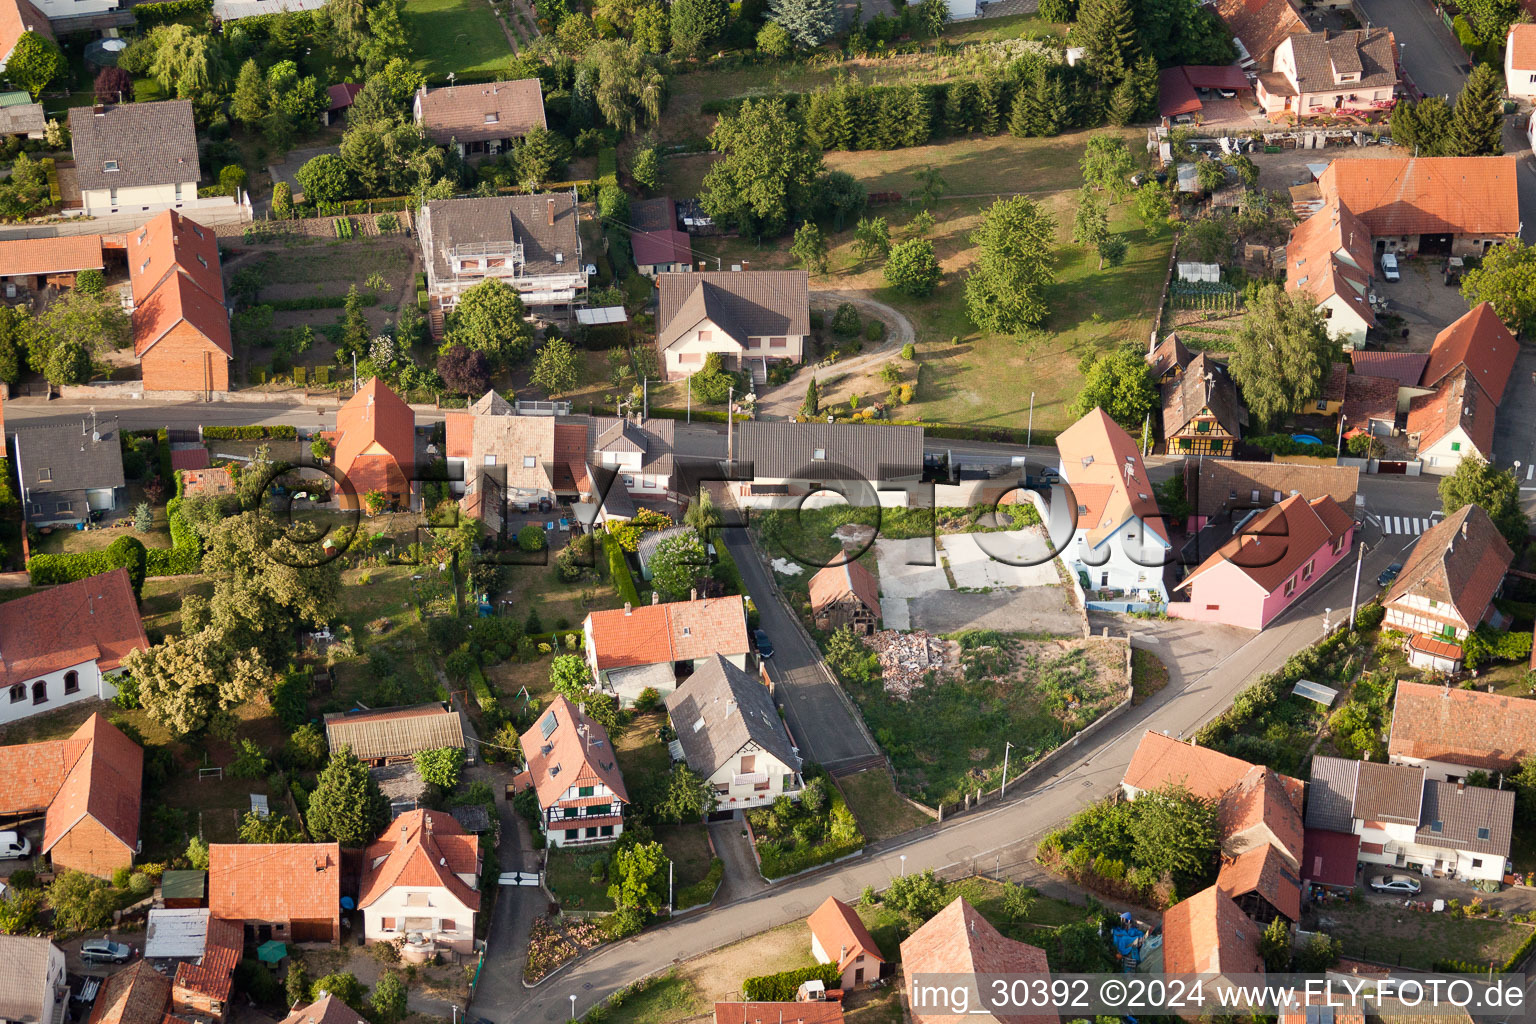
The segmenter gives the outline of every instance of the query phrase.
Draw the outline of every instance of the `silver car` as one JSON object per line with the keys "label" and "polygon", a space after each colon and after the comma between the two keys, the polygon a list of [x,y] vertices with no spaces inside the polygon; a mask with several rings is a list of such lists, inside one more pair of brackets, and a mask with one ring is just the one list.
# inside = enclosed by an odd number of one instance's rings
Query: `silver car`
{"label": "silver car", "polygon": [[133,953],[129,946],[102,938],[85,942],[81,948],[81,959],[88,963],[98,963],[109,962],[118,964],[125,963]]}
{"label": "silver car", "polygon": [[1410,876],[1405,874],[1395,874],[1388,876],[1376,876],[1371,879],[1369,885],[1372,890],[1385,893],[1407,895],[1418,894],[1421,890],[1421,884]]}

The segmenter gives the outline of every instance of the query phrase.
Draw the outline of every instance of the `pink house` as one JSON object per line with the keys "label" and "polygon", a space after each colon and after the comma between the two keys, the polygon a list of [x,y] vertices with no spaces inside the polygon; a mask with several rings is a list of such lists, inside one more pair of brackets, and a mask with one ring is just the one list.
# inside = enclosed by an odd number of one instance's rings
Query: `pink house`
{"label": "pink house", "polygon": [[1312,500],[1294,494],[1256,516],[1175,588],[1175,594],[1187,594],[1187,600],[1172,600],[1167,608],[1169,615],[1260,630],[1299,599],[1351,551],[1355,522],[1330,495]]}

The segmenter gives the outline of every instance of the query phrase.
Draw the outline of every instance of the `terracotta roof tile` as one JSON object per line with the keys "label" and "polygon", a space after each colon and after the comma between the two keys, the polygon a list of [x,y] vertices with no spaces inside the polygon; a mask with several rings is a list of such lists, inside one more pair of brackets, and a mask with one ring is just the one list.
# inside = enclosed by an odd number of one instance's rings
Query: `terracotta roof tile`
{"label": "terracotta roof tile", "polygon": [[30,30],[50,41],[55,39],[49,19],[27,0],[0,0],[0,57],[8,58],[21,36]]}
{"label": "terracotta roof tile", "polygon": [[359,497],[373,488],[399,494],[409,488],[415,462],[414,413],[390,388],[377,378],[372,378],[338,411],[334,463],[337,470],[350,479]]}
{"label": "terracotta roof tile", "polygon": [[1153,377],[1160,379],[1166,373],[1175,368],[1181,370],[1189,364],[1193,356],[1174,332],[1162,340],[1146,358],[1150,366]]}
{"label": "terracotta roof tile", "polygon": [[1293,923],[1300,920],[1301,901],[1300,878],[1273,845],[1264,844],[1252,847],[1235,858],[1224,859],[1215,885],[1221,892],[1235,900],[1250,892],[1256,892]]}
{"label": "terracotta roof tile", "polygon": [[1341,411],[1345,417],[1348,428],[1365,427],[1372,422],[1385,423],[1389,429],[1396,421],[1399,383],[1391,378],[1368,376],[1356,373],[1347,377],[1346,394]]}
{"label": "terracotta roof tile", "polygon": [[547,127],[540,80],[536,78],[435,88],[422,87],[415,101],[416,118],[430,140],[441,146],[456,141],[461,143],[523,137],[534,127]]}
{"label": "terracotta roof tile", "polygon": [[1060,434],[1057,440],[1063,475],[1076,491],[1087,485],[1107,486],[1110,490],[1102,506],[1095,505],[1092,517],[1080,519],[1079,528],[1087,530],[1090,543],[1096,545],[1117,530],[1132,516],[1139,517],[1154,534],[1166,541],[1167,532],[1137,446],[1130,436],[1101,409],[1095,408]]}
{"label": "terracotta roof tile", "polygon": [[[532,727],[520,737],[520,743],[541,807],[550,808],[572,786],[600,783],[614,793],[617,803],[628,803],[627,791],[607,731],[563,696],[556,695]],[[583,824],[592,825],[592,819],[583,819]]]}
{"label": "terracotta roof tile", "polygon": [[[909,980],[920,974],[1018,974],[1039,975],[1050,978],[1046,954],[1037,947],[1005,937],[963,898],[957,898],[901,943],[900,953],[905,976]],[[1055,1024],[1059,1018],[1054,1014],[1021,1014],[999,1015],[972,1012],[966,1015],[926,1013],[913,1010],[910,1014],[914,1024],[957,1024],[961,1021],[1006,1024]]]}
{"label": "terracotta roof tile", "polygon": [[144,302],[171,274],[179,271],[215,300],[222,303],[225,295],[221,276],[216,234],[174,210],[167,210],[155,216],[141,227],[126,234],[126,249],[133,299],[136,304]]}
{"label": "terracotta roof tile", "polygon": [[1219,886],[1212,886],[1166,910],[1163,920],[1163,971],[1168,974],[1263,974],[1263,962],[1258,952],[1260,926],[1249,920],[1233,900],[1221,892]]}
{"label": "terracotta roof tile", "polygon": [[862,921],[850,906],[830,896],[806,919],[811,933],[828,956],[840,956],[839,969],[843,970],[860,955],[884,963],[884,958]]}
{"label": "terracotta roof tile", "polygon": [[1391,757],[1441,761],[1493,772],[1514,770],[1524,758],[1536,752],[1536,700],[1403,681],[1398,683],[1388,746]]}
{"label": "terracotta roof tile", "polygon": [[1473,628],[1480,622],[1513,560],[1513,552],[1486,512],[1478,506],[1468,504],[1433,526],[1420,537],[1383,603],[1389,609],[1409,595],[1430,599],[1451,607],[1442,611],[1457,616],[1466,627]]}
{"label": "terracotta roof tile", "polygon": [[149,647],[126,569],[118,569],[82,580],[57,586],[0,604],[0,685],[18,683],[94,659],[102,670],[116,669],[129,651]]}
{"label": "terracotta roof tile", "polygon": [[143,752],[141,748],[99,714],[93,714],[72,735],[71,740],[83,742],[83,748],[48,808],[42,852],[46,853],[87,815],[97,821],[132,851],[137,847],[140,819]]}
{"label": "terracotta roof tile", "polygon": [[687,233],[678,229],[675,202],[668,197],[633,202],[630,212],[633,258],[637,266],[655,265],[671,263],[692,264],[691,242]]}
{"label": "terracotta roof tile", "polygon": [[185,449],[174,449],[171,453],[171,464],[173,472],[185,470],[195,470],[208,468],[211,464],[209,451],[205,446]]}
{"label": "terracotta roof tile", "polygon": [[[56,237],[17,239],[0,242],[0,276],[66,273],[86,269],[104,269],[101,235],[76,235]],[[0,12],[4,12],[10,4],[9,0],[0,0]]]}
{"label": "terracotta roof tile", "polygon": [[1422,768],[1362,761],[1358,764],[1352,816],[1367,821],[1376,821],[1416,825],[1420,817],[1425,776]]}
{"label": "terracotta roof tile", "polygon": [[185,993],[223,1002],[229,999],[232,983],[232,972],[240,960],[243,949],[243,923],[210,916],[208,920],[203,953],[198,963],[180,963],[176,969],[172,997],[173,1003],[180,1001]]}
{"label": "terracotta roof tile", "polygon": [[1517,165],[1514,156],[1502,157],[1430,157],[1386,159],[1342,158],[1331,162],[1318,181],[1325,200],[1339,199],[1365,223],[1374,237],[1428,233],[1495,235],[1518,233],[1520,222],[1516,185]]}
{"label": "terracotta roof tile", "polygon": [[1494,403],[1466,370],[1460,369],[1430,394],[1414,396],[1410,401],[1406,424],[1408,435],[1417,438],[1417,451],[1426,452],[1437,442],[1459,426],[1467,435],[1479,456],[1485,457],[1492,451],[1496,408]]}
{"label": "terracotta roof tile", "polygon": [[639,606],[635,608],[596,611],[589,614],[587,622],[588,632],[599,670],[633,666],[696,660],[717,653],[727,656],[746,654],[749,650],[744,606],[740,597],[728,596]]}
{"label": "terracotta roof tile", "polygon": [[1374,323],[1374,316],[1364,295],[1374,266],[1371,235],[1364,223],[1342,202],[1335,198],[1294,228],[1286,248],[1286,291],[1303,290],[1319,303],[1334,295],[1342,297],[1370,323]]}
{"label": "terracotta roof tile", "polygon": [[351,107],[363,87],[361,83],[345,82],[331,85],[327,87],[328,113],[334,113]]}
{"label": "terracotta roof tile", "polygon": [[1177,588],[1184,589],[1206,572],[1224,562],[1229,562],[1256,583],[1266,594],[1273,593],[1309,561],[1353,526],[1353,522],[1331,496],[1325,495],[1310,502],[1303,495],[1293,495],[1259,514],[1184,579]]}
{"label": "terracotta roof tile", "polygon": [[1276,462],[1264,463],[1218,459],[1186,460],[1185,467],[1186,487],[1197,515],[1211,516],[1227,511],[1282,501],[1294,493],[1311,499],[1330,495],[1341,508],[1353,508],[1358,486],[1359,471],[1356,467],[1294,464]]}
{"label": "terracotta roof tile", "polygon": [[1240,39],[1252,58],[1262,67],[1269,68],[1274,48],[1290,34],[1308,32],[1306,24],[1288,0],[1216,0],[1215,9],[1232,33]]}
{"label": "terracotta roof tile", "polygon": [[7,779],[7,785],[0,788],[0,815],[44,812],[56,796],[64,780],[84,749],[84,743],[76,740],[56,740],[0,747],[0,777]]}
{"label": "terracotta roof tile", "polygon": [[1511,24],[1507,39],[1507,51],[1512,66],[1516,71],[1525,70],[1529,71],[1536,70],[1536,23]]}
{"label": "terracotta roof tile", "polygon": [[209,856],[209,908],[212,916],[238,921],[332,920],[339,914],[341,867],[338,843],[240,844],[211,844]]}
{"label": "terracotta roof tile", "polygon": [[310,1004],[293,1009],[279,1024],[367,1024],[360,1013],[352,1009],[335,996],[329,993]]}
{"label": "terracotta roof tile", "polygon": [[171,979],[157,972],[150,963],[141,960],[111,976],[103,983],[90,1013],[89,1024],[160,1024],[167,1007],[172,983]]}
{"label": "terracotta roof tile", "polygon": [[190,324],[212,345],[226,356],[233,356],[232,339],[228,313],[222,302],[199,287],[186,274],[174,272],[141,302],[136,304],[131,317],[135,355],[141,358],[170,331],[182,323]]}
{"label": "terracotta roof tile", "polygon": [[826,566],[813,575],[808,584],[809,596],[814,610],[819,610],[844,598],[850,594],[876,615],[880,614],[877,581],[864,565],[855,560],[845,559],[839,564]]}
{"label": "terracotta roof tile", "polygon": [[439,886],[445,888],[470,911],[479,911],[481,893],[461,879],[460,875],[479,876],[479,840],[465,832],[449,814],[417,810],[398,816],[384,831],[379,840],[367,847],[365,869],[360,886],[359,909],[368,907],[396,886]]}
{"label": "terracotta roof tile", "polygon": [[1422,380],[1423,387],[1435,387],[1463,366],[1495,404],[1500,403],[1515,365],[1519,347],[1514,337],[1494,312],[1490,303],[1482,302],[1438,333],[1432,346]]}
{"label": "terracotta roof tile", "polygon": [[1219,819],[1224,835],[1232,836],[1261,825],[1266,826],[1280,846],[1293,859],[1300,859],[1303,837],[1303,825],[1300,807],[1288,784],[1301,785],[1298,781],[1284,776],[1265,766],[1259,765],[1251,768],[1237,784],[1224,793],[1219,802]]}
{"label": "terracotta roof tile", "polygon": [[[1142,791],[1154,790],[1170,784],[1181,784],[1196,796],[1217,801],[1230,789],[1238,784],[1255,766],[1247,762],[1198,745],[1185,743],[1149,729],[1144,733],[1122,780],[1124,784]],[[1304,788],[1302,781],[1281,775],[1280,780],[1297,809],[1302,807]]]}
{"label": "terracotta roof tile", "polygon": [[1429,358],[1426,353],[1392,352],[1373,350],[1355,350],[1350,353],[1350,360],[1356,373],[1379,377],[1391,378],[1404,387],[1417,387]]}

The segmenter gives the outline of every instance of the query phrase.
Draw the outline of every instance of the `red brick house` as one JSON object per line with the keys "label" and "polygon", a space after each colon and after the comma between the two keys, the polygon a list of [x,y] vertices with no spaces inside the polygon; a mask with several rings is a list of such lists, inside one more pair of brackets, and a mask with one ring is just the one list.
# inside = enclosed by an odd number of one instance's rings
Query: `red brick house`
{"label": "red brick house", "polygon": [[229,390],[229,362],[234,352],[214,233],[172,210],[166,210],[127,237],[127,253],[134,306],[132,318],[134,345],[146,391],[184,391],[217,392]]}
{"label": "red brick house", "polygon": [[281,941],[340,943],[341,859],[338,843],[330,843],[242,844],[212,844],[209,853],[209,907],[211,915],[242,923],[249,938],[259,943],[274,939]]}
{"label": "red brick house", "polygon": [[340,490],[343,507],[358,508],[368,493],[376,491],[384,494],[392,507],[408,508],[414,468],[414,412],[387,385],[373,377],[337,412],[337,429],[326,434],[334,448],[334,466],[347,482]]}

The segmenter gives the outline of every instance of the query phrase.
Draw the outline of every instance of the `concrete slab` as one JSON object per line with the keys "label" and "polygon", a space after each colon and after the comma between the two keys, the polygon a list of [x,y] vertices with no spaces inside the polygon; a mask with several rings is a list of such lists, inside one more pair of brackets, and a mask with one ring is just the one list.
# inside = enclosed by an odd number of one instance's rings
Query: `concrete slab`
{"label": "concrete slab", "polygon": [[882,595],[892,597],[912,597],[938,590],[948,590],[949,583],[942,567],[938,562],[931,537],[907,539],[882,539],[876,542],[877,561]]}
{"label": "concrete slab", "polygon": [[944,591],[931,592],[908,602],[912,628],[944,633],[970,628],[1065,635],[1083,635],[1083,613],[1074,605],[1066,587],[1051,587],[1033,587],[984,593]]}
{"label": "concrete slab", "polygon": [[909,607],[909,599],[905,597],[880,597],[882,628],[893,630],[907,630],[911,628],[911,619]]}
{"label": "concrete slab", "polygon": [[[945,535],[941,540],[956,587],[977,589],[1003,587],[1028,587],[1058,585],[1060,581],[1053,563],[1047,559],[1050,549],[1044,537],[1035,529],[986,533]],[[1012,564],[1030,562],[1040,564]]]}

